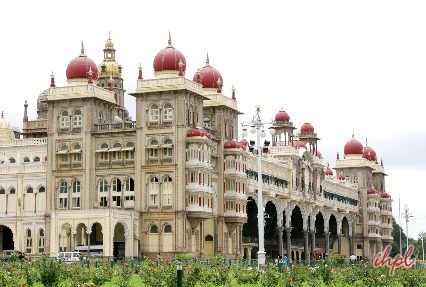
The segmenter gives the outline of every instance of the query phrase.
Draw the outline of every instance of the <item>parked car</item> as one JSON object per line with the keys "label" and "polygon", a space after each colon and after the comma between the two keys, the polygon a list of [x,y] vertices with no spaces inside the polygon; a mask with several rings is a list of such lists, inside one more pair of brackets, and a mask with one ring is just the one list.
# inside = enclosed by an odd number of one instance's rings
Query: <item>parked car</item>
{"label": "parked car", "polygon": [[68,264],[74,262],[80,262],[80,257],[78,252],[59,252],[57,256],[57,260],[63,260]]}
{"label": "parked car", "polygon": [[14,253],[19,256],[16,258],[20,260],[24,259],[25,261],[25,256],[24,252],[16,250],[3,250],[3,260],[5,261],[9,261],[11,256],[13,252]]}

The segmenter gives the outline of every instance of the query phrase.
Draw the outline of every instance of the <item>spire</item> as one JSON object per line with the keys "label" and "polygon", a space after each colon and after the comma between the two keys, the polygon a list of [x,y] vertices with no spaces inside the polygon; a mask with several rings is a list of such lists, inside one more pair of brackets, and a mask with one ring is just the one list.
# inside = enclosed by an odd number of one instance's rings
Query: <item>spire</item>
{"label": "spire", "polygon": [[337,160],[339,160],[339,151],[337,151]]}
{"label": "spire", "polygon": [[173,45],[171,43],[171,34],[169,30],[169,34],[168,45],[167,47],[173,47]]}
{"label": "spire", "polygon": [[142,74],[142,69],[141,62],[138,68],[139,70],[139,74],[138,79],[141,80],[143,79]]}
{"label": "spire", "polygon": [[111,31],[108,31],[109,35],[109,36],[108,40],[111,41],[110,34],[111,36]]}
{"label": "spire", "polygon": [[366,145],[364,146],[368,147],[367,137],[366,139]]}
{"label": "spire", "polygon": [[231,91],[232,89],[232,99],[235,100],[236,100],[235,94],[235,90],[237,90],[233,87],[235,86],[233,84]]}
{"label": "spire", "polygon": [[[24,116],[23,120],[24,122],[28,122],[27,110],[28,104],[27,105],[27,100],[25,100],[24,109]],[[2,113],[2,119],[3,117],[3,111]]]}
{"label": "spire", "polygon": [[82,40],[81,42],[81,55],[79,56],[84,57],[85,57],[84,50],[84,44]]}
{"label": "spire", "polygon": [[55,87],[55,76],[52,70],[51,79],[51,83],[50,87]]}
{"label": "spire", "polygon": [[206,65],[204,66],[210,66],[209,62],[209,58],[208,53],[207,51]]}

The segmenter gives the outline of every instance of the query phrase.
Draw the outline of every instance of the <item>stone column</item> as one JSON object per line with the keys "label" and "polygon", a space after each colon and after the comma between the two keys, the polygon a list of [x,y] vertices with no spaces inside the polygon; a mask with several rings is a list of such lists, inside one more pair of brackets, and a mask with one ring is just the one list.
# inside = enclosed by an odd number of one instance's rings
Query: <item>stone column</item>
{"label": "stone column", "polygon": [[61,242],[61,234],[59,234],[58,237],[58,253],[61,252],[61,248],[60,250],[61,246],[60,248]]}
{"label": "stone column", "polygon": [[282,226],[278,226],[277,228],[278,234],[278,253],[279,255],[283,255],[283,228]]}
{"label": "stone column", "polygon": [[[88,243],[88,247],[87,256],[90,257],[90,237],[91,233],[87,233]],[[105,255],[105,251],[104,249],[104,253]]]}
{"label": "stone column", "polygon": [[329,238],[330,232],[326,232],[324,233],[325,237],[325,252],[328,257],[329,251]]}
{"label": "stone column", "polygon": [[74,252],[76,245],[76,234],[72,234],[73,242],[72,252],[73,250]]}
{"label": "stone column", "polygon": [[243,233],[243,225],[242,223],[239,227],[239,231],[240,237],[239,235],[240,251],[240,257],[243,258],[244,256],[243,245],[242,241]]}
{"label": "stone column", "polygon": [[291,253],[291,228],[286,228],[286,246],[288,262],[290,263],[292,262]]}
{"label": "stone column", "polygon": [[353,242],[354,244],[353,235],[350,235],[349,239],[350,249],[350,255],[348,256],[354,255],[354,249]]}
{"label": "stone column", "polygon": [[342,254],[342,234],[337,234],[338,240],[338,254]]}
{"label": "stone column", "polygon": [[308,230],[303,230],[304,236],[304,256],[303,260],[309,260],[308,243]]}
{"label": "stone column", "polygon": [[311,232],[311,253],[312,257],[311,255],[312,258],[310,259],[315,260],[314,253],[315,255],[315,231],[311,231],[310,234]]}

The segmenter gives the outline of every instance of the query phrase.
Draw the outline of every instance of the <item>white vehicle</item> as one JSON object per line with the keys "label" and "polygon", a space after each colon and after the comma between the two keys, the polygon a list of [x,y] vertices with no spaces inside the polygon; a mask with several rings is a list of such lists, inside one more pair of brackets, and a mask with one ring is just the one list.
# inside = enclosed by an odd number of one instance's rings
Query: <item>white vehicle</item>
{"label": "white vehicle", "polygon": [[65,260],[65,263],[80,262],[79,255],[79,253],[77,252],[60,252],[59,254],[58,252],[57,259],[60,260]]}
{"label": "white vehicle", "polygon": [[[91,245],[90,248],[90,255],[93,257],[98,257],[103,255],[103,245]],[[79,253],[83,253],[85,257],[86,255],[87,257],[88,250],[88,246],[77,246],[76,248],[75,246],[75,251]]]}

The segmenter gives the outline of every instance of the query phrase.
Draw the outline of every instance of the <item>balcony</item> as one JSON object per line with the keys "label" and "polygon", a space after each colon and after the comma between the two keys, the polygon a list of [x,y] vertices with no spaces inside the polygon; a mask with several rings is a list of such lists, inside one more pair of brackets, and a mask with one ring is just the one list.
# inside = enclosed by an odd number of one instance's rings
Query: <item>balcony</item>
{"label": "balcony", "polygon": [[210,162],[204,161],[200,161],[197,159],[193,159],[186,162],[186,168],[200,168],[213,169],[212,163]]}
{"label": "balcony", "polygon": [[28,164],[16,166],[1,166],[0,169],[0,174],[20,173],[45,173],[46,171],[46,163],[43,163],[39,164]]}
{"label": "balcony", "polygon": [[186,190],[187,192],[196,193],[202,192],[209,193],[214,193],[213,187],[206,184],[207,185],[200,184],[197,182],[195,183],[188,183],[186,186]]}
{"label": "balcony", "polygon": [[234,210],[226,210],[224,214],[226,223],[246,223],[247,221],[247,214],[243,212],[237,212]]}
{"label": "balcony", "polygon": [[17,139],[4,141],[0,141],[0,147],[5,147],[24,146],[43,145],[47,145],[47,138],[35,138],[31,139]]}
{"label": "balcony", "polygon": [[129,122],[113,123],[95,124],[94,126],[95,132],[100,131],[104,132],[113,131],[131,130],[135,130],[136,128],[136,121],[127,121]]}
{"label": "balcony", "polygon": [[226,191],[225,194],[225,199],[234,199],[247,200],[247,194],[245,193],[233,191]]}

